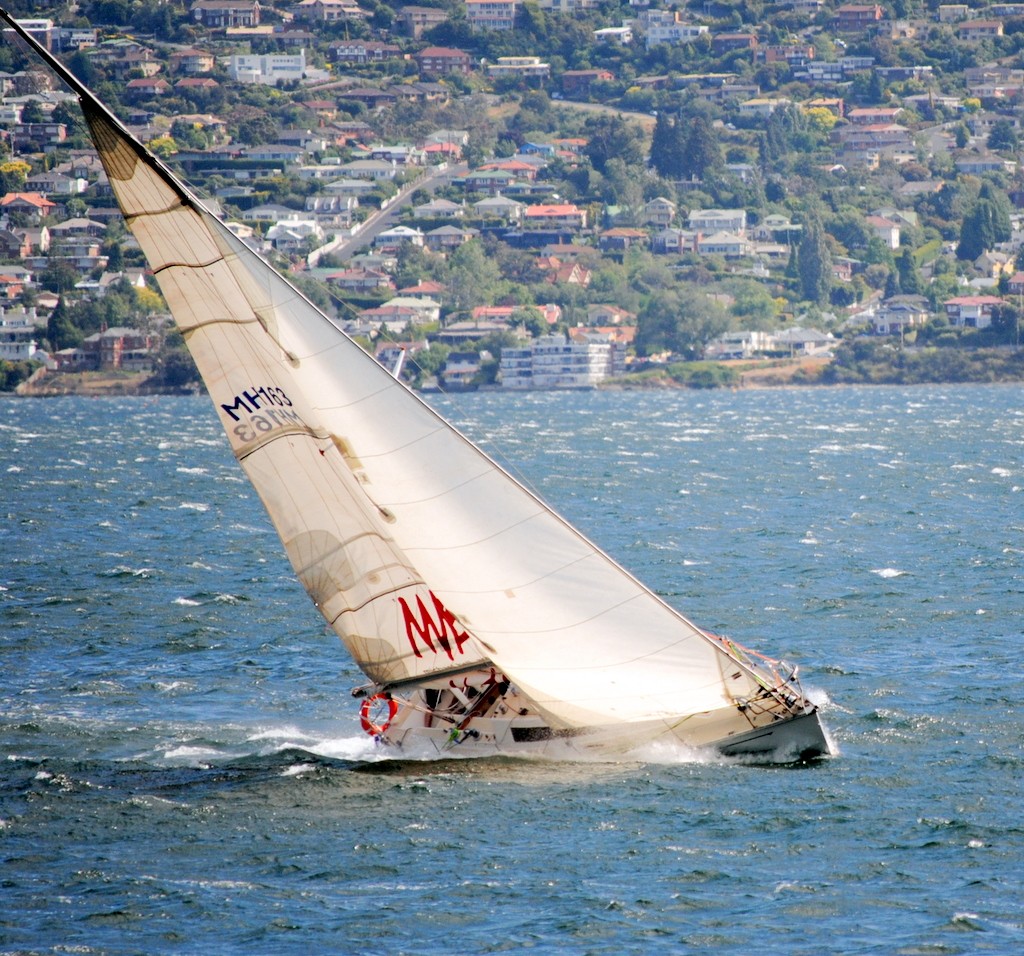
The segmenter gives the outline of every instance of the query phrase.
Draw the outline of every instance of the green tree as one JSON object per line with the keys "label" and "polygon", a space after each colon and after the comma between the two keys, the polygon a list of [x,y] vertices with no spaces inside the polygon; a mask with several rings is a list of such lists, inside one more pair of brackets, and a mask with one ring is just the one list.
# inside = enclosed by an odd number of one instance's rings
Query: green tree
{"label": "green tree", "polygon": [[466,311],[475,306],[489,303],[493,300],[494,292],[501,277],[499,268],[494,259],[486,255],[483,245],[479,240],[475,239],[460,246],[450,257],[448,286],[451,304],[454,311]]}
{"label": "green tree", "polygon": [[681,152],[683,158],[682,173],[684,178],[692,177],[702,179],[709,175],[721,171],[723,164],[722,149],[717,135],[707,117],[699,113],[685,126]]}
{"label": "green tree", "polygon": [[832,283],[832,263],[823,228],[818,220],[812,217],[804,224],[803,235],[797,251],[797,265],[801,294],[805,300],[816,303],[823,303],[828,301]]}
{"label": "green tree", "polygon": [[84,336],[80,329],[73,323],[66,300],[62,297],[52,312],[47,323],[47,338],[52,349],[57,350],[76,347],[81,344]]}
{"label": "green tree", "polygon": [[594,168],[603,173],[609,160],[616,158],[620,159],[628,165],[639,166],[644,162],[644,134],[638,125],[627,121],[617,114],[610,114],[588,119],[585,124],[584,133],[588,140],[585,152]]}
{"label": "green tree", "polygon": [[999,151],[1016,151],[1019,144],[1019,138],[1012,122],[1007,119],[1000,119],[994,123],[987,139],[987,146],[990,150]]}

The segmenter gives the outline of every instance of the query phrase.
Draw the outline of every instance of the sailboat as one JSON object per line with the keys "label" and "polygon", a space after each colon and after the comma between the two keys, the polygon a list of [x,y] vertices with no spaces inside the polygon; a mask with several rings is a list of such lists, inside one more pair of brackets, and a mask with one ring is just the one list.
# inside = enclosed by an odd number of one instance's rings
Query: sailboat
{"label": "sailboat", "polygon": [[501,468],[342,332],[339,326],[240,240],[67,69],[2,9],[0,15],[75,93],[128,227],[140,245],[203,379],[234,454],[264,503],[300,582],[368,679],[355,690],[361,724],[385,752],[396,756],[513,754],[627,754],[649,744],[668,744],[772,761],[807,760],[832,753],[818,709],[801,690],[795,670],[703,630],[666,603]]}

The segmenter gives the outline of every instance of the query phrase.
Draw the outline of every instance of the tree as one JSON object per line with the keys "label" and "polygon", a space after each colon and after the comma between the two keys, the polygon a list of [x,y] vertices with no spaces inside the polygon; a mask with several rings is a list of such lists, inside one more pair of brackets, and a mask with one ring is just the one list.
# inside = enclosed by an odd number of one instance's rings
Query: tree
{"label": "tree", "polygon": [[994,123],[987,139],[987,146],[990,150],[999,151],[1016,151],[1019,144],[1019,138],[1012,122],[1007,119],[1000,119]]}
{"label": "tree", "polygon": [[961,227],[960,238],[956,251],[957,259],[972,261],[986,251],[993,248],[998,240],[997,213],[996,205],[990,200],[980,198],[964,218]]}
{"label": "tree", "polygon": [[722,149],[716,133],[707,117],[699,113],[689,123],[683,135],[682,154],[682,173],[685,178],[691,177],[701,179],[720,170],[723,164]]}
{"label": "tree", "polygon": [[817,218],[811,218],[804,226],[803,235],[797,251],[797,265],[801,294],[805,300],[816,303],[823,303],[828,301],[832,283],[832,263],[823,228]]}
{"label": "tree", "polygon": [[76,269],[65,259],[51,258],[41,275],[40,280],[42,287],[50,292],[63,293],[71,291],[79,280],[79,275]]}
{"label": "tree", "polygon": [[584,133],[588,140],[585,152],[594,168],[603,173],[608,161],[615,158],[621,159],[628,165],[638,166],[642,164],[644,159],[643,146],[644,133],[636,124],[628,122],[615,113],[588,119],[585,124]]}
{"label": "tree", "polygon": [[76,347],[81,344],[83,337],[81,330],[76,327],[72,321],[68,307],[63,296],[58,302],[47,322],[47,338],[52,349],[57,350]]}
{"label": "tree", "polygon": [[452,306],[454,311],[467,311],[474,306],[491,302],[497,285],[501,277],[499,268],[496,262],[486,255],[482,243],[475,239],[461,245],[450,257],[449,270],[449,293]]}
{"label": "tree", "polygon": [[666,350],[688,358],[698,357],[710,340],[729,328],[729,319],[722,305],[705,294],[688,290],[684,293],[674,289],[661,289],[651,295],[639,313],[636,341],[638,354],[647,355]]}

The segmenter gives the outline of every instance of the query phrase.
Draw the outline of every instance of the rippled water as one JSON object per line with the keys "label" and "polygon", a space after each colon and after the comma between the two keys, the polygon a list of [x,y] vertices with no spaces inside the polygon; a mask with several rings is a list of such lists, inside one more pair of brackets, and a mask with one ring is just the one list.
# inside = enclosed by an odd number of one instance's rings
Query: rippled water
{"label": "rippled water", "polygon": [[4,528],[0,532],[0,952],[449,953],[517,952],[1014,953],[1024,948],[1024,816],[1020,654],[1024,615],[1024,388],[1002,387],[800,390],[727,393],[465,395],[438,400],[445,413],[606,548],[699,622],[801,666],[805,687],[821,703],[841,756],[809,768],[759,768],[662,752],[628,763],[563,764],[515,760],[380,763],[358,727],[348,689],[360,679],[295,582],[259,503],[230,456],[206,398],[0,401]]}

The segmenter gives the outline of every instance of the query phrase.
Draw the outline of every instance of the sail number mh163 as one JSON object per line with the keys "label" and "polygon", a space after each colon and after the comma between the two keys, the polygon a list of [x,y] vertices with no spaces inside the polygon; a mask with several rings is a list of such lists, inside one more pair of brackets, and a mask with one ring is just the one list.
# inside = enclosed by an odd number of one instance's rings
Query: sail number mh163
{"label": "sail number mh163", "polygon": [[235,436],[244,443],[252,441],[260,434],[269,432],[276,428],[303,423],[299,415],[294,411],[292,402],[283,389],[273,386],[255,386],[236,395],[231,403],[221,403],[220,407],[233,421],[240,423],[232,429]]}

